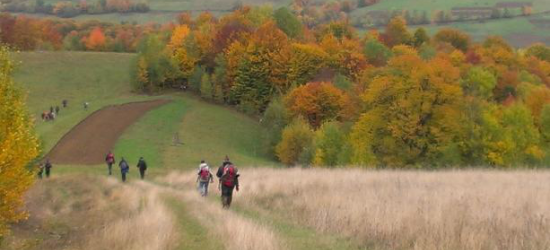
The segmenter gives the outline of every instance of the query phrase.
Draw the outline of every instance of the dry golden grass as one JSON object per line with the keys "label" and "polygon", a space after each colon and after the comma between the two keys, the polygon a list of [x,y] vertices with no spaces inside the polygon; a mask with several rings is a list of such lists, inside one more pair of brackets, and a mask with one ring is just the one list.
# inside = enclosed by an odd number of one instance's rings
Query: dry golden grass
{"label": "dry golden grass", "polygon": [[124,200],[125,206],[123,207],[119,218],[105,225],[102,229],[97,231],[89,236],[83,249],[99,249],[122,250],[130,249],[135,250],[161,250],[173,248],[175,241],[175,233],[174,216],[166,207],[160,196],[161,189],[153,185],[138,181],[128,185],[121,185],[117,191],[118,197]]}
{"label": "dry golden grass", "polygon": [[[276,250],[281,249],[281,245],[274,232],[268,228],[249,219],[245,218],[230,210],[225,210],[221,208],[221,204],[210,200],[200,196],[196,190],[195,179],[195,175],[189,173],[185,174],[181,173],[173,172],[161,180],[176,188],[171,192],[182,200],[189,211],[204,227],[208,228],[212,234],[211,236],[222,240],[226,249],[231,250]],[[215,192],[216,185],[211,185],[210,195],[220,195]]]}
{"label": "dry golden grass", "polygon": [[313,169],[247,169],[241,172],[241,190],[239,202],[247,207],[267,211],[277,211],[322,232],[330,232],[349,237],[368,249],[526,249],[550,249],[550,172],[538,171],[454,171],[438,172],[338,170]]}
{"label": "dry golden grass", "polygon": [[94,249],[110,249],[114,250],[131,249],[143,250],[169,249],[174,246],[175,238],[174,225],[172,215],[167,209],[159,196],[159,188],[146,186],[147,184],[140,182],[134,182],[123,184],[113,178],[105,178],[80,175],[64,175],[37,182],[29,192],[27,198],[27,208],[30,214],[30,219],[14,226],[12,234],[7,239],[0,249],[77,249],[81,250]]}

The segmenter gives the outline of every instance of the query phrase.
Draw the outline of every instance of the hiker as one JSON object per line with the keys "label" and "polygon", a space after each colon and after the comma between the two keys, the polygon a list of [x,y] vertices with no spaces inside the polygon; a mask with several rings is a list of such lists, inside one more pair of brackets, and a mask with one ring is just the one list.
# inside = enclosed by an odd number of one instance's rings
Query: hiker
{"label": "hiker", "polygon": [[208,189],[209,183],[213,183],[213,176],[210,171],[209,168],[208,164],[203,160],[201,160],[201,162],[199,166],[199,169],[197,178],[196,182],[199,182],[199,190],[201,194],[201,196],[206,197],[208,193]]}
{"label": "hiker", "polygon": [[111,151],[109,151],[105,158],[105,161],[108,167],[108,175],[112,175],[112,166],[116,161],[114,155]]}
{"label": "hiker", "polygon": [[68,102],[65,98],[63,101],[62,99],[62,104],[63,108],[66,108],[68,104]]}
{"label": "hiker", "polygon": [[227,155],[224,161],[218,170],[216,175],[219,179],[218,189],[221,190],[221,199],[223,208],[228,209],[230,206],[232,199],[233,191],[234,187],[239,192],[239,184],[238,179],[240,175],[237,168],[232,164]]}
{"label": "hiker", "polygon": [[147,165],[143,157],[140,157],[138,162],[137,167],[139,168],[140,176],[142,180],[144,179],[146,168],[147,170]]}
{"label": "hiker", "polygon": [[46,121],[47,119],[47,112],[45,111],[43,112],[42,112],[41,116],[43,121]]}
{"label": "hiker", "polygon": [[54,110],[53,106],[50,106],[50,113],[53,113],[54,111]]}
{"label": "hiker", "polygon": [[43,177],[44,168],[44,164],[42,163],[41,162],[38,166],[38,175],[39,179],[42,179]]}
{"label": "hiker", "polygon": [[56,117],[56,116],[54,112],[50,112],[48,115],[48,120],[54,121]]}
{"label": "hiker", "polygon": [[119,161],[119,166],[121,170],[122,181],[125,182],[126,180],[126,175],[129,171],[129,166],[124,157],[122,157],[120,163]]}
{"label": "hiker", "polygon": [[87,110],[89,105],[89,103],[88,102],[84,102],[84,109]]}
{"label": "hiker", "polygon": [[49,160],[50,159],[47,159],[44,167],[45,169],[46,178],[49,178],[51,172],[51,168],[53,167]]}
{"label": "hiker", "polygon": [[56,106],[55,109],[55,114],[57,114],[58,115],[60,110],[59,106]]}

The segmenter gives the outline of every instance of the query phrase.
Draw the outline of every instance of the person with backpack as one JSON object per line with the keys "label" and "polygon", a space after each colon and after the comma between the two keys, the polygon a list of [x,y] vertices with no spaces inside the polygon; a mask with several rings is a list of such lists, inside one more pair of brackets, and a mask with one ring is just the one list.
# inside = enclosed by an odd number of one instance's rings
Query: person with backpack
{"label": "person with backpack", "polygon": [[108,175],[112,175],[112,165],[116,162],[114,154],[110,151],[109,151],[105,158],[105,161],[108,167]]}
{"label": "person with backpack", "polygon": [[125,182],[126,180],[126,175],[129,171],[129,169],[130,169],[128,164],[124,158],[125,157],[122,157],[120,163],[119,161],[119,166],[121,170],[122,181]]}
{"label": "person with backpack", "polygon": [[139,168],[140,176],[142,180],[144,179],[146,168],[147,170],[147,165],[143,157],[140,157],[138,162],[137,167]]}
{"label": "person with backpack", "polygon": [[50,163],[49,159],[47,159],[45,164],[44,166],[45,170],[46,178],[49,178],[51,170],[51,168],[54,166]]}
{"label": "person with backpack", "polygon": [[206,197],[208,193],[208,189],[209,183],[213,183],[213,176],[210,171],[208,164],[203,160],[201,160],[201,164],[199,165],[199,169],[197,178],[196,182],[199,182],[199,190],[201,194],[201,196]]}
{"label": "person with backpack", "polygon": [[240,175],[237,168],[230,162],[228,157],[226,156],[224,161],[218,170],[216,175],[219,179],[218,189],[221,190],[221,199],[223,208],[227,209],[230,207],[232,200],[233,190],[239,191],[239,183],[238,179]]}

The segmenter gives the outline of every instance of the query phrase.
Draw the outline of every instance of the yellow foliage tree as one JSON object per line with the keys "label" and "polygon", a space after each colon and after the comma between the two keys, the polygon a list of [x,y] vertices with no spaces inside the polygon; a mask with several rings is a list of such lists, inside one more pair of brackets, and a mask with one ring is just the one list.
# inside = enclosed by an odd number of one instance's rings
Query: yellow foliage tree
{"label": "yellow foliage tree", "polygon": [[9,56],[9,50],[5,47],[0,47],[0,238],[7,232],[9,224],[25,218],[27,214],[22,210],[23,200],[23,196],[32,183],[33,179],[32,171],[27,168],[28,164],[39,154],[38,142],[33,130],[33,126],[25,108],[24,97],[22,91],[16,87],[11,77],[14,65]]}
{"label": "yellow foliage tree", "polygon": [[169,48],[174,51],[179,48],[182,48],[185,38],[189,35],[190,31],[190,30],[187,25],[178,25],[174,30],[170,39],[170,41],[168,45]]}

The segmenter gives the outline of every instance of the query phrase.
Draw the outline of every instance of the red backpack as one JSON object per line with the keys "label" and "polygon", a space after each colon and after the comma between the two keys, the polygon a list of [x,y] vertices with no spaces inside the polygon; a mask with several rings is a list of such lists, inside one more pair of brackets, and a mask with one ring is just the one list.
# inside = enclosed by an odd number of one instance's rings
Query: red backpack
{"label": "red backpack", "polygon": [[209,172],[208,168],[204,167],[202,168],[201,168],[200,172],[199,176],[200,174],[200,180],[204,182],[207,182],[208,181],[210,176],[210,172]]}
{"label": "red backpack", "polygon": [[114,154],[110,153],[107,155],[107,162],[110,163],[114,163]]}
{"label": "red backpack", "polygon": [[222,184],[228,187],[232,187],[235,185],[236,171],[234,166],[233,165],[229,165],[224,168],[223,180]]}

